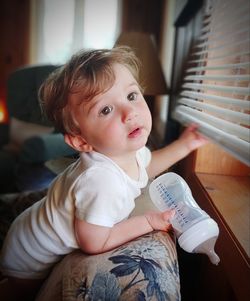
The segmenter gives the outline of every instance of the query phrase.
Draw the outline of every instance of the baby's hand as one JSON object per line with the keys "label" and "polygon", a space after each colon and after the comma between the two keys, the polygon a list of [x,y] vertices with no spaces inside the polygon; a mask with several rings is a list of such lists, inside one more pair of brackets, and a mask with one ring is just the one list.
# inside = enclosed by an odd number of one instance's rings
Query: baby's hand
{"label": "baby's hand", "polygon": [[188,151],[192,151],[204,145],[208,142],[208,139],[203,136],[199,133],[197,131],[198,127],[199,126],[195,124],[191,124],[190,126],[186,128],[179,138],[180,141],[183,141],[188,149]]}
{"label": "baby's hand", "polygon": [[156,211],[152,211],[145,213],[145,217],[146,217],[148,222],[152,228],[152,230],[157,230],[168,231],[171,227],[170,221],[168,220],[174,216],[175,212],[174,210],[169,210],[162,212]]}

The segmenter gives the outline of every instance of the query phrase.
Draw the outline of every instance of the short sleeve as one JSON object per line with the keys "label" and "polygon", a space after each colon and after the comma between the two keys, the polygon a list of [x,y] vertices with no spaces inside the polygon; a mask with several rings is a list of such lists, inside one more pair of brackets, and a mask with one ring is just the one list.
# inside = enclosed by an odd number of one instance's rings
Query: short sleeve
{"label": "short sleeve", "polygon": [[134,203],[128,202],[126,187],[122,180],[120,175],[107,168],[91,168],[79,179],[74,189],[75,197],[76,217],[89,223],[102,226],[111,227],[115,224],[128,217],[134,207]]}

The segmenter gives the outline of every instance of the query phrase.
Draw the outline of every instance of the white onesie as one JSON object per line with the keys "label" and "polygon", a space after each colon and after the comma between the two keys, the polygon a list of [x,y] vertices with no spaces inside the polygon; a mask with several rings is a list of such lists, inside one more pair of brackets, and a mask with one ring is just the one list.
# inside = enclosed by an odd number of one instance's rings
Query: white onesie
{"label": "white onesie", "polygon": [[61,174],[54,180],[48,192],[47,196],[26,210],[19,216],[15,220],[10,228],[6,238],[1,252],[0,263],[0,268],[3,274],[15,277],[27,279],[36,279],[46,277],[53,265],[64,255],[69,253],[75,249],[79,248],[74,231],[74,217],[76,216],[90,223],[102,226],[111,227],[115,224],[127,218],[135,206],[134,201],[141,193],[141,189],[147,185],[148,177],[145,169],[151,159],[151,152],[145,147],[138,151],[136,156],[139,168],[139,177],[138,181],[132,179],[115,163],[107,157],[97,152],[86,153],[82,153],[77,161],[71,165]]}

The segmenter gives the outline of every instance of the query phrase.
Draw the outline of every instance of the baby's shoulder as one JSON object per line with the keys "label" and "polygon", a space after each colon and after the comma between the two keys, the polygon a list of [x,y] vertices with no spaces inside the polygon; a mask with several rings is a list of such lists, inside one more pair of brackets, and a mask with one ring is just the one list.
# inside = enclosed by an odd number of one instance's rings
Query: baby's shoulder
{"label": "baby's shoulder", "polygon": [[103,164],[98,164],[90,167],[83,172],[79,177],[76,183],[76,185],[81,185],[85,184],[97,187],[105,186],[108,187],[116,185],[117,186],[123,186],[124,184],[125,179],[123,174],[119,169],[115,168],[114,168],[108,164],[102,163]]}

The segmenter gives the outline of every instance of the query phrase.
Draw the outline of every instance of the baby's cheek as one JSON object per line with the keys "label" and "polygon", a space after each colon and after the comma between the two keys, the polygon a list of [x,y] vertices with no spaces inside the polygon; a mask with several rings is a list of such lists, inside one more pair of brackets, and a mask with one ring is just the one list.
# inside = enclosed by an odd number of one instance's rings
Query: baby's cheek
{"label": "baby's cheek", "polygon": [[120,126],[116,123],[112,123],[108,128],[107,135],[108,133],[108,136],[114,139],[120,139],[122,134],[125,130],[122,130],[121,126]]}
{"label": "baby's cheek", "polygon": [[147,124],[148,127],[151,131],[152,125],[152,117],[150,112],[149,109],[145,109],[144,115],[144,119]]}

